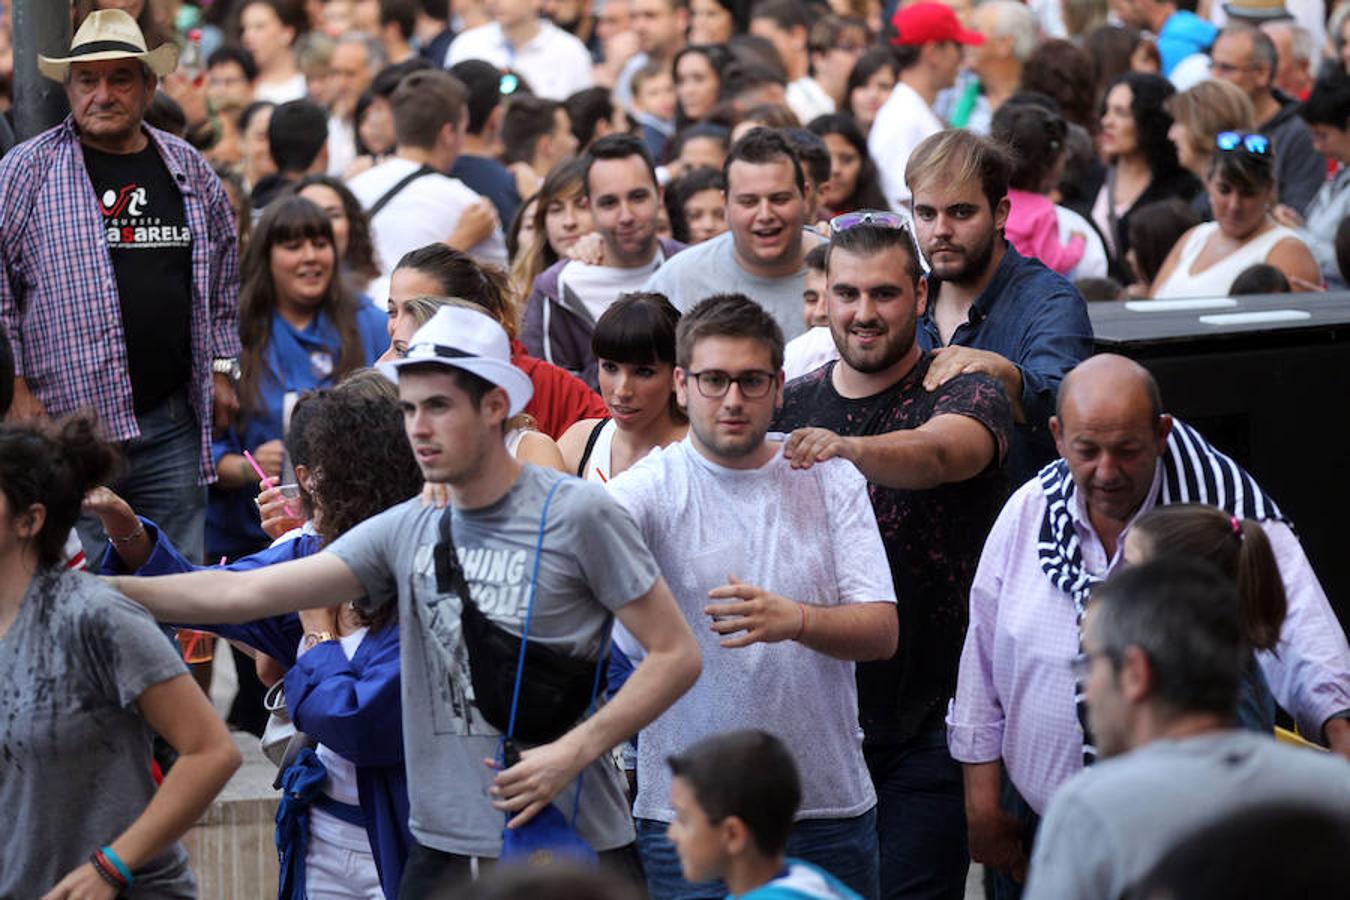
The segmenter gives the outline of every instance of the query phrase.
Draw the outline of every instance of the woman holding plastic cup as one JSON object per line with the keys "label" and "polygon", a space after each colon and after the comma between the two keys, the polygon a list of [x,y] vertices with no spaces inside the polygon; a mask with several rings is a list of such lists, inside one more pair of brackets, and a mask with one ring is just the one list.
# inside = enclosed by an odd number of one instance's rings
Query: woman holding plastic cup
{"label": "woman holding plastic cup", "polygon": [[269,540],[260,527],[255,499],[261,478],[282,480],[285,458],[283,439],[288,406],[301,391],[333,385],[347,374],[374,361],[385,347],[385,316],[352,296],[340,277],[334,235],[328,216],[310,200],[290,195],[273,202],[258,222],[241,266],[240,331],[243,347],[239,385],[240,411],[233,424],[212,443],[219,481],[212,487],[208,509],[206,540],[209,559],[234,558],[265,548]]}

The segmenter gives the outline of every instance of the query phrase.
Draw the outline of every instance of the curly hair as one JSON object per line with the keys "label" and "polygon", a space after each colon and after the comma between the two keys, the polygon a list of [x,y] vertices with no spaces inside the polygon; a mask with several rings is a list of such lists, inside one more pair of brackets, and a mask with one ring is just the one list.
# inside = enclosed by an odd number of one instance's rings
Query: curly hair
{"label": "curly hair", "polygon": [[1085,128],[1092,134],[1098,129],[1099,121],[1095,114],[1097,96],[1096,73],[1092,58],[1085,50],[1070,41],[1053,39],[1043,42],[1024,64],[1021,88],[1050,96],[1058,102],[1066,119]]}
{"label": "curly hair", "polygon": [[[403,419],[392,384],[377,374],[365,377],[363,369],[335,388],[318,391],[310,401],[305,430],[314,497],[321,512],[316,528],[326,545],[370,517],[416,495],[422,488],[423,478],[405,434]],[[384,607],[366,622],[373,630],[387,623],[394,609],[393,604]],[[388,387],[383,392],[371,382],[377,377]]]}
{"label": "curly hair", "polygon": [[1166,135],[1174,120],[1165,103],[1176,91],[1170,81],[1159,75],[1130,71],[1114,80],[1107,92],[1119,85],[1127,86],[1131,92],[1130,108],[1134,121],[1137,145],[1155,179],[1164,178],[1180,169],[1175,146]]}

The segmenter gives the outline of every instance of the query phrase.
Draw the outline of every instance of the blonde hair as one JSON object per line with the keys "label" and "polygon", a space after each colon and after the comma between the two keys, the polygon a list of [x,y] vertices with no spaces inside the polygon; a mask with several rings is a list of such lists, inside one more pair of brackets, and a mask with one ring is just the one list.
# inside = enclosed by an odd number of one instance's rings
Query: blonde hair
{"label": "blonde hair", "polygon": [[1227,131],[1250,132],[1255,126],[1255,114],[1252,102],[1241,89],[1225,81],[1210,79],[1198,83],[1185,91],[1173,95],[1164,101],[1164,107],[1177,124],[1183,125],[1192,154],[1201,159],[1207,159],[1215,153],[1215,141],[1218,134]]}
{"label": "blonde hair", "polygon": [[965,129],[948,129],[930,136],[921,142],[910,155],[905,168],[905,180],[912,194],[917,194],[919,189],[939,179],[948,184],[965,185],[973,181],[979,183],[992,211],[1007,194],[1012,167],[1009,155],[996,142]]}

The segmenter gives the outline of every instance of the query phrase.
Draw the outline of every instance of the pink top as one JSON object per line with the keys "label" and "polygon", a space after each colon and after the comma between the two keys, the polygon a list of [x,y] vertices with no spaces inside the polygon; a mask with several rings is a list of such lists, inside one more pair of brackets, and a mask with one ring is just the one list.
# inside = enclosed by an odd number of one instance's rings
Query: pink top
{"label": "pink top", "polygon": [[[1072,598],[1055,588],[1039,566],[1037,548],[1046,499],[1038,479],[1029,480],[1007,502],[987,539],[971,590],[969,625],[960,664],[956,694],[947,716],[949,751],[959,763],[1002,761],[1010,778],[1033,809],[1041,814],[1057,786],[1082,769],[1082,734],[1074,702],[1075,684],[1068,663],[1080,650]],[[1265,651],[1256,655],[1276,699],[1294,715],[1302,734],[1320,736],[1323,723],[1334,714],[1350,709],[1350,652],[1343,632],[1294,533],[1282,522],[1264,522],[1286,589],[1289,606],[1277,657]],[[1069,507],[1086,569],[1102,577],[1120,566],[1123,533],[1116,554],[1108,559],[1082,504],[1082,492],[1075,492]],[[1136,516],[1154,507],[1161,488],[1161,462],[1151,490]]]}
{"label": "pink top", "polygon": [[1011,208],[1005,228],[1005,235],[1019,253],[1025,256],[1037,258],[1048,267],[1063,275],[1071,271],[1083,257],[1086,246],[1085,236],[1075,234],[1066,246],[1060,242],[1058,220],[1053,203],[1046,196],[1010,188],[1008,192]]}

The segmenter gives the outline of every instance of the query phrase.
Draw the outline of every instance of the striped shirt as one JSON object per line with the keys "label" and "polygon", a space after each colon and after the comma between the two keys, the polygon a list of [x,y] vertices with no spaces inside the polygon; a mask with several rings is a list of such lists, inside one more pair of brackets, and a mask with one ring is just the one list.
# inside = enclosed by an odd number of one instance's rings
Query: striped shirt
{"label": "striped shirt", "polygon": [[[960,665],[957,689],[947,717],[949,751],[961,763],[1002,761],[1012,781],[1033,809],[1041,814],[1057,787],[1083,768],[1083,735],[1075,707],[1075,682],[1068,663],[1079,650],[1077,615],[1072,597],[1049,581],[1036,553],[1047,501],[1038,478],[1022,486],[1007,503],[987,538],[971,591],[970,619]],[[1289,602],[1277,655],[1262,651],[1256,655],[1277,701],[1294,715],[1301,733],[1320,740],[1325,720],[1350,708],[1350,654],[1345,635],[1293,531],[1283,522],[1268,520],[1260,523],[1270,540]],[[1104,578],[1121,565],[1126,526],[1110,558],[1087,517],[1080,491],[1067,503],[1072,527],[1080,544],[1084,568],[1094,578]],[[1155,507],[1163,493],[1163,467],[1160,460],[1151,490],[1134,518]]]}
{"label": "striped shirt", "polygon": [[[87,406],[96,411],[108,437],[120,441],[138,437],[116,276],[105,238],[102,217],[71,117],[14,149],[0,160],[0,320],[14,348],[16,371],[50,415],[59,416]],[[145,128],[183,197],[187,223],[192,235],[192,388],[201,430],[201,482],[215,480],[209,451],[212,420],[211,360],[239,355],[238,320],[239,269],[234,215],[220,182],[205,160],[184,141],[152,128]]]}

